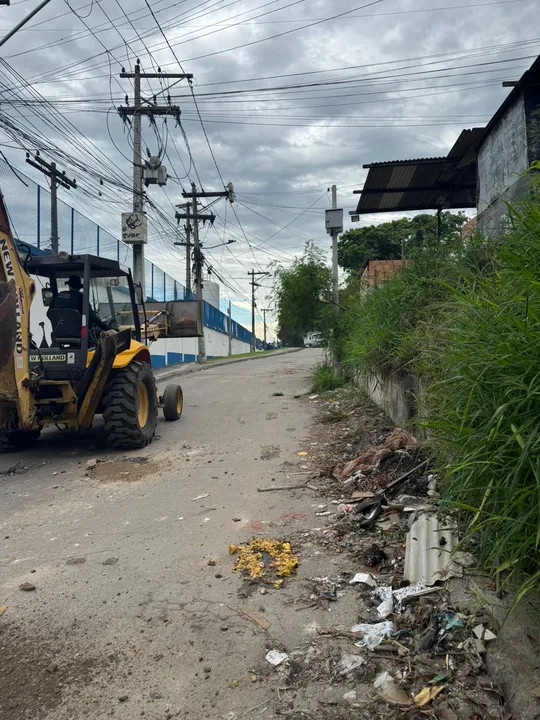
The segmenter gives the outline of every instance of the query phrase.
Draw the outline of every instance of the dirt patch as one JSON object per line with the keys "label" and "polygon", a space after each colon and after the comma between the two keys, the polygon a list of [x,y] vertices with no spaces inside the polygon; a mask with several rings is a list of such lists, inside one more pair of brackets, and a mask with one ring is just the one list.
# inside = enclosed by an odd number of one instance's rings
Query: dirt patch
{"label": "dirt patch", "polygon": [[43,637],[33,631],[5,624],[0,628],[0,656],[2,660],[2,671],[0,675],[0,717],[12,720],[42,720],[47,712],[59,706],[64,701],[63,694],[67,687],[70,694],[86,686],[103,666],[103,661],[88,657],[87,653],[78,653],[69,649],[62,641],[59,636]]}
{"label": "dirt patch", "polygon": [[145,480],[146,478],[159,472],[170,469],[173,464],[169,461],[163,461],[159,462],[143,456],[124,459],[99,462],[89,473],[99,481],[104,483],[121,482],[137,482]]}
{"label": "dirt patch", "polygon": [[279,457],[281,451],[279,446],[267,445],[269,446],[262,446],[260,460],[270,460],[275,459]]}

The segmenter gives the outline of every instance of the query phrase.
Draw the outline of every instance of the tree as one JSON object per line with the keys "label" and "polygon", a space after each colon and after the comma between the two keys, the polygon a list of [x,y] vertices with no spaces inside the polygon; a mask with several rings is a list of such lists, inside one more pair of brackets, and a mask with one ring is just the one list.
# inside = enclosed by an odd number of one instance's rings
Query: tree
{"label": "tree", "polygon": [[296,259],[288,269],[276,264],[274,268],[274,296],[277,313],[278,337],[283,345],[302,345],[305,334],[312,331],[325,331],[332,295],[332,273],[325,261],[323,252],[310,241],[306,245],[302,257]]}
{"label": "tree", "polygon": [[459,241],[461,228],[468,219],[464,213],[442,212],[441,217],[441,238],[437,236],[437,215],[422,214],[411,218],[402,218],[390,222],[349,230],[341,235],[338,242],[338,257],[340,266],[354,272],[359,271],[369,259],[398,259],[407,254],[417,247],[433,247],[439,244],[451,244]]}

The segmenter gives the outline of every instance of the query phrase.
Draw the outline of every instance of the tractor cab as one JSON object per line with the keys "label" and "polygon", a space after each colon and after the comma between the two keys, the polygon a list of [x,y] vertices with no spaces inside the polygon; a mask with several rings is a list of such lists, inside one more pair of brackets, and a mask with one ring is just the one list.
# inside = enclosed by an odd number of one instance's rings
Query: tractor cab
{"label": "tractor cab", "polygon": [[41,339],[34,338],[30,350],[30,368],[39,368],[44,379],[77,381],[83,374],[103,331],[114,330],[117,334],[116,338],[119,352],[129,347],[131,340],[141,342],[141,330],[131,271],[116,261],[91,255],[67,255],[33,257],[26,262],[26,271],[45,280],[41,293],[47,317],[51,325],[50,339],[45,336],[44,323],[40,323],[44,332]]}

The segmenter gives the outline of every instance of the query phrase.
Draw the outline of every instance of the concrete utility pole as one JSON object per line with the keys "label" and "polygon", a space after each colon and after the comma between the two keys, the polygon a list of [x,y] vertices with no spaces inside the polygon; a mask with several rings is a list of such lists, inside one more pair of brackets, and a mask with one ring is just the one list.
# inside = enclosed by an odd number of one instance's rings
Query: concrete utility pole
{"label": "concrete utility pole", "polygon": [[[339,232],[336,230],[332,230],[332,258],[333,280],[333,299],[337,314],[339,310],[339,287],[338,264],[338,240]],[[337,188],[334,184],[331,189],[332,193],[332,209],[337,209]]]}
{"label": "concrete utility pole", "polygon": [[264,335],[264,349],[266,349],[267,339],[267,331],[266,314],[267,312],[271,312],[271,309],[266,308],[262,308],[261,311],[263,314]]}
{"label": "concrete utility pole", "polygon": [[255,282],[255,276],[266,276],[270,274],[270,273],[262,271],[257,272],[253,268],[248,274],[252,278],[250,283],[252,287],[252,336],[251,341],[250,352],[254,353],[256,349],[255,317],[256,302],[255,301],[255,291],[256,287],[260,287],[259,283]]}
{"label": "concrete utility pole", "polygon": [[[43,0],[38,6],[27,15],[9,32],[0,40],[0,47],[4,45],[9,39],[31,19],[42,9],[51,1],[49,0]],[[0,0],[0,5],[9,5],[10,4],[9,0]]]}
{"label": "concrete utility pole", "polygon": [[[133,213],[144,213],[143,170],[141,140],[141,130],[142,116],[146,115],[152,119],[156,116],[174,116],[179,122],[180,108],[169,104],[160,106],[152,102],[146,101],[143,107],[143,101],[141,95],[141,79],[169,79],[173,78],[182,79],[192,79],[193,74],[161,73],[142,73],[139,59],[137,59],[134,73],[127,73],[123,68],[119,78],[134,79],[134,106],[119,107],[118,111],[124,122],[129,116],[133,116]],[[135,284],[141,288],[137,291],[142,297],[138,298],[139,302],[144,298],[145,269],[144,264],[144,242],[135,242],[133,246],[133,276]]]}
{"label": "concrete utility pole", "polygon": [[231,356],[232,354],[232,313],[231,302],[229,299],[228,308],[228,355]]}
{"label": "concrete utility pole", "polygon": [[191,241],[192,229],[190,220],[191,216],[191,207],[189,203],[186,203],[184,207],[187,218],[184,227],[186,238],[186,242],[184,243],[176,242],[175,245],[181,245],[186,247],[186,277],[185,284],[187,293],[191,293],[192,288],[191,285],[191,249],[193,245]]}
{"label": "concrete utility pole", "polygon": [[58,186],[62,187],[66,189],[77,188],[76,180],[67,178],[65,171],[61,172],[57,169],[55,162],[47,162],[43,160],[38,151],[33,161],[28,152],[26,156],[26,162],[31,165],[50,178],[51,204],[51,251],[52,255],[58,255],[59,251],[58,219],[57,200],[57,192]]}
{"label": "concrete utility pole", "polygon": [[[181,219],[189,219],[192,223],[193,241],[195,268],[195,286],[196,294],[199,310],[199,317],[203,320],[202,272],[204,259],[200,243],[199,232],[199,221],[209,221],[213,224],[215,220],[215,215],[211,214],[203,214],[198,212],[198,198],[221,197],[228,197],[230,200],[232,196],[232,186],[230,190],[213,192],[197,191],[196,183],[192,183],[192,188],[191,192],[182,192],[183,197],[191,200],[191,212],[188,206],[185,213],[176,213],[177,222]],[[204,334],[198,338],[198,347],[199,363],[204,363],[206,360],[205,339]]]}

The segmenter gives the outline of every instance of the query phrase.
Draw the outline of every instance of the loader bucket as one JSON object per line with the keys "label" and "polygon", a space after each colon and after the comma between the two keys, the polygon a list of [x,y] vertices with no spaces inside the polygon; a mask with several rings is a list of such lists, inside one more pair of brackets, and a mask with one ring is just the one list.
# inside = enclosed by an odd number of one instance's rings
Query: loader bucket
{"label": "loader bucket", "polygon": [[17,325],[16,298],[16,286],[15,282],[12,278],[9,282],[0,281],[0,371],[13,359],[15,350]]}

